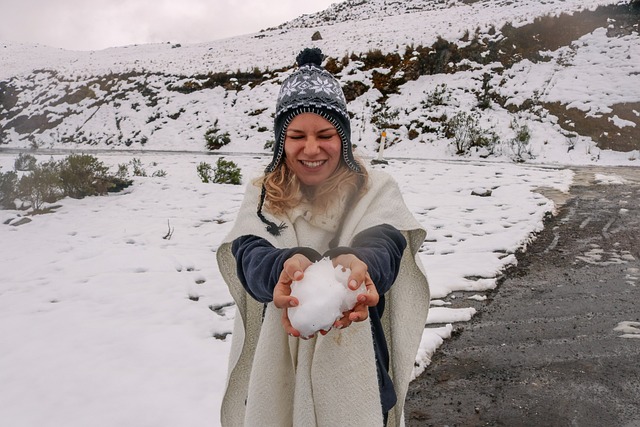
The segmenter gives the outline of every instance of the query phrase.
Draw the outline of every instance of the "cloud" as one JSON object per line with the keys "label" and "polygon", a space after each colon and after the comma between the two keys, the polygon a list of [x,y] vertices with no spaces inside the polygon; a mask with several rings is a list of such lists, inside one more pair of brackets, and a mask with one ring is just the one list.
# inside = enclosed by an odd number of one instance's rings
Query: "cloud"
{"label": "cloud", "polygon": [[298,0],[289,0],[266,2],[254,0],[183,0],[179,2],[172,0],[24,0],[20,1],[8,1],[2,6],[3,16],[0,20],[0,40],[42,44],[70,49],[89,50],[124,45],[163,42],[197,43],[249,33],[276,26],[305,13],[312,13],[326,8],[333,1],[302,2]]}

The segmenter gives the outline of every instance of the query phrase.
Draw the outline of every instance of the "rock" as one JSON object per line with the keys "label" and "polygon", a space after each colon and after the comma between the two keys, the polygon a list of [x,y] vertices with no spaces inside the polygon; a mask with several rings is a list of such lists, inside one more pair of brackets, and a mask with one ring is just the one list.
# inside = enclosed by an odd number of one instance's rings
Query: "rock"
{"label": "rock", "polygon": [[317,31],[312,35],[312,41],[317,41],[322,40],[321,32]]}
{"label": "rock", "polygon": [[473,190],[471,194],[476,196],[483,197],[489,197],[492,195],[492,191],[491,189],[477,188]]}
{"label": "rock", "polygon": [[31,222],[33,221],[29,218],[24,217],[14,222],[10,223],[11,226],[16,226],[14,227],[20,226]]}

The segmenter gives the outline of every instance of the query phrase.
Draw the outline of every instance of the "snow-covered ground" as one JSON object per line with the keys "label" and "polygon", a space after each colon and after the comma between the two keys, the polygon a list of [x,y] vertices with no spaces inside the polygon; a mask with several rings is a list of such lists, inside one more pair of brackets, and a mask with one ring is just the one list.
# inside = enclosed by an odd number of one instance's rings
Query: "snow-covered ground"
{"label": "snow-covered ground", "polygon": [[[231,226],[243,196],[244,186],[203,184],[197,176],[196,165],[203,161],[215,163],[214,156],[184,154],[140,155],[148,174],[160,169],[168,172],[166,177],[136,177],[134,185],[121,193],[82,199],[63,199],[55,213],[30,217],[33,222],[20,226],[0,225],[0,338],[0,420],[10,420],[10,426],[134,426],[217,425],[235,309],[215,263],[216,247]],[[434,302],[417,359],[416,375],[424,369],[437,347],[452,332],[452,323],[469,320],[482,304],[483,296],[496,287],[496,277],[504,268],[516,262],[513,253],[531,240],[533,232],[542,230],[544,214],[554,210],[553,203],[534,190],[541,186],[567,192],[572,178],[571,171],[509,164],[394,160],[384,168],[398,180],[408,206],[429,232],[421,256],[427,270]],[[242,167],[245,184],[267,164],[267,157],[238,156],[232,159]],[[124,153],[98,156],[114,169],[132,158]],[[17,211],[0,211],[0,223],[19,220]],[[15,156],[0,155],[2,171],[11,170]],[[163,239],[170,226],[174,231],[171,239]],[[491,196],[473,195],[491,190]]]}

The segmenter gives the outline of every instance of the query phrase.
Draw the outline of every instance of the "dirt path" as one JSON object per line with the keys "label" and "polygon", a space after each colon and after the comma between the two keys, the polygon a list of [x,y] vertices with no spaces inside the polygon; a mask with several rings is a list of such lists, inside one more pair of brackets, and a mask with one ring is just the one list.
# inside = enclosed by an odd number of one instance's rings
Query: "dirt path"
{"label": "dirt path", "polygon": [[[519,265],[508,273],[507,277],[478,315],[440,348],[425,373],[411,384],[406,406],[406,417],[408,426],[640,426],[640,168],[577,168],[573,186],[569,196],[541,191],[564,205],[526,252],[518,257]],[[619,176],[626,183],[603,185],[602,181],[616,181]]]}

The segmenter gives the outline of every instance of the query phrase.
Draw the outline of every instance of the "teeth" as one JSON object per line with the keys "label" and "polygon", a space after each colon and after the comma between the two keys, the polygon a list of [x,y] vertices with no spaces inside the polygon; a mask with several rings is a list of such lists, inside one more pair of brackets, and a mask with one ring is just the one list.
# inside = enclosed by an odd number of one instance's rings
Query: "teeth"
{"label": "teeth", "polygon": [[324,162],[325,161],[317,161],[313,162],[309,161],[302,161],[303,165],[307,166],[305,167],[313,168],[321,166]]}

